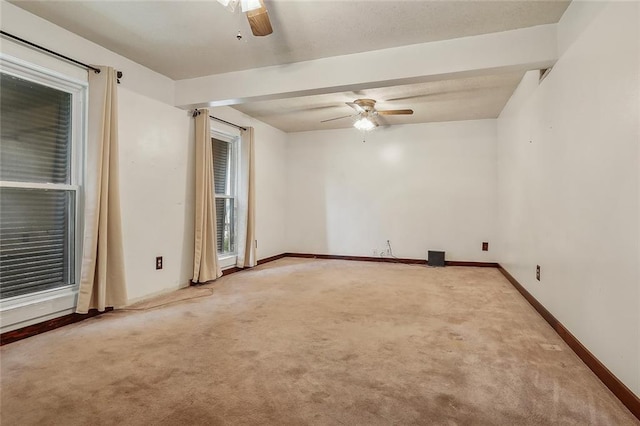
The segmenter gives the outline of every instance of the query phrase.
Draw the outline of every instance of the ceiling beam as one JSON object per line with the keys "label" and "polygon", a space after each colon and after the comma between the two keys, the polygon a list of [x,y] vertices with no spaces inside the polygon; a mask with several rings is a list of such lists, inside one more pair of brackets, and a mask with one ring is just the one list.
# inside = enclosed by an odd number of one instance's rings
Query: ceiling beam
{"label": "ceiling beam", "polygon": [[268,100],[398,85],[491,74],[503,72],[548,68],[557,60],[556,23],[502,32],[379,50],[307,61],[290,64],[258,68],[176,81],[175,105],[184,108],[231,105],[261,100]]}

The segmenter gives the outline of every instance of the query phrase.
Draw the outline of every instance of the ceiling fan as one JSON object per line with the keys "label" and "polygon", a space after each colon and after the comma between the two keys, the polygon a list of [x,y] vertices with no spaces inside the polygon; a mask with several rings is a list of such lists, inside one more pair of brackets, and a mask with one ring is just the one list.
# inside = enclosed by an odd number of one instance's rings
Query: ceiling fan
{"label": "ceiling fan", "polygon": [[266,7],[265,6],[263,0],[216,0],[233,13],[236,9],[237,5],[240,4],[241,11],[245,13],[254,36],[266,36],[272,33],[273,31]]}
{"label": "ceiling fan", "polygon": [[371,130],[379,125],[376,119],[377,116],[382,115],[409,115],[413,114],[413,110],[409,109],[381,110],[376,110],[375,105],[376,101],[372,99],[356,99],[355,101],[345,103],[355,110],[356,114],[338,117],[320,121],[322,122],[326,122],[357,116],[358,118],[354,123],[354,127],[360,130]]}

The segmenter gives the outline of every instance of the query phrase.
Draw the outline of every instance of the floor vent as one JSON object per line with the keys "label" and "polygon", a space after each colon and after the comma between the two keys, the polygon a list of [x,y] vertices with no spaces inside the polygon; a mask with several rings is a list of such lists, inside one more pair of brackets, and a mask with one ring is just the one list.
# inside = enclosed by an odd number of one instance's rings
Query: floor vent
{"label": "floor vent", "polygon": [[445,265],[445,252],[443,251],[433,251],[429,250],[428,255],[427,262],[429,266],[444,267]]}

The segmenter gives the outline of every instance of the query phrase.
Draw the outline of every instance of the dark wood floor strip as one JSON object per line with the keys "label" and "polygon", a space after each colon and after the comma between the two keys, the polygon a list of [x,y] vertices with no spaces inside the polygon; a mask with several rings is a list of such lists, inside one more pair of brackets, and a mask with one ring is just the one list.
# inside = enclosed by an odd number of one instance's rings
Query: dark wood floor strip
{"label": "dark wood floor strip", "polygon": [[282,253],[277,255],[262,259],[257,261],[257,264],[260,265],[277,260],[284,258],[287,255],[284,253]]}
{"label": "dark wood floor strip", "polygon": [[21,328],[3,333],[0,336],[0,346],[55,329],[60,327],[78,322],[113,310],[113,308],[107,308],[103,313],[95,309],[90,310],[87,314],[83,314],[73,313]]}
{"label": "dark wood floor strip", "polygon": [[562,324],[534,297],[507,271],[499,264],[498,269],[506,278],[538,312],[578,356],[627,408],[640,420],[640,399],[625,385],[603,364]]}
{"label": "dark wood floor strip", "polygon": [[[361,256],[339,255],[316,254],[306,253],[285,253],[285,257],[306,258],[328,259],[341,260],[365,261],[374,262],[393,263],[414,264],[419,264],[428,265],[428,261],[425,259],[399,258],[395,257],[375,257]],[[459,261],[446,261],[445,264],[449,266],[489,267],[497,268],[498,264],[494,262]]]}

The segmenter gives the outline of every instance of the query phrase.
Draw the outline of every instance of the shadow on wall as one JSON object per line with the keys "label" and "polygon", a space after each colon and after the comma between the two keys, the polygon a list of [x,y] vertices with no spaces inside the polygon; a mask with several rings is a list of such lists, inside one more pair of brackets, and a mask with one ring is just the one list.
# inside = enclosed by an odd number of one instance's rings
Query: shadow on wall
{"label": "shadow on wall", "polygon": [[286,238],[288,251],[294,252],[307,253],[329,254],[326,229],[327,219],[327,205],[326,194],[328,183],[323,170],[330,166],[331,161],[326,150],[319,149],[312,153],[312,160],[307,156],[306,147],[296,141],[290,141],[287,146],[286,160],[287,168],[287,207],[285,211],[286,217]]}
{"label": "shadow on wall", "polygon": [[194,228],[195,206],[195,121],[190,119],[188,142],[186,147],[187,151],[187,161],[185,185],[184,209],[185,213],[184,228],[182,246],[183,247],[180,268],[180,277],[187,279],[179,285],[188,285],[192,277],[194,249]]}
{"label": "shadow on wall", "polygon": [[496,195],[497,191],[495,120],[472,121],[394,126],[377,129],[367,134],[364,144],[362,134],[354,129],[316,131],[290,134],[288,158],[288,230],[290,250],[302,253],[367,256],[387,256],[387,239],[391,242],[395,256],[425,260],[428,249],[446,250],[449,260],[494,262],[494,252],[481,251],[481,242],[492,240],[495,230]]}

